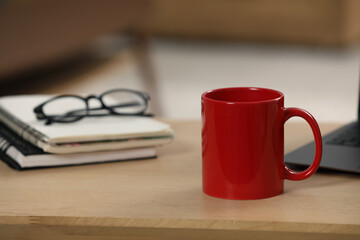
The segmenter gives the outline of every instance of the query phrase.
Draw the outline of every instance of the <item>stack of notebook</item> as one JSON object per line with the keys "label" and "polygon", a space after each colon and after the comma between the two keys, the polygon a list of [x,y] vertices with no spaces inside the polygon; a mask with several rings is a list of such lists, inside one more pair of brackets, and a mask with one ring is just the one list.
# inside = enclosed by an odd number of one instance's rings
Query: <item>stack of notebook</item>
{"label": "stack of notebook", "polygon": [[108,116],[96,118],[85,118],[77,122],[64,124],[58,123],[50,125],[46,125],[37,119],[33,111],[34,107],[43,102],[51,97],[46,95],[25,95],[21,96],[9,96],[0,98],[0,159],[7,163],[11,168],[20,169],[70,165],[106,162],[112,161],[129,160],[152,158],[156,157],[156,151],[155,147],[170,142],[173,137],[172,129],[168,125],[149,117],[129,116],[124,117],[114,116]]}

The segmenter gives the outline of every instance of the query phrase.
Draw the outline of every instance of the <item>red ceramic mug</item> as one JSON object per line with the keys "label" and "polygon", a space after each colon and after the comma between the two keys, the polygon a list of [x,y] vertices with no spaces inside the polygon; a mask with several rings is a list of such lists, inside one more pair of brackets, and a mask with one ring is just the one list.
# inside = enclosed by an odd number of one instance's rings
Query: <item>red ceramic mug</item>
{"label": "red ceramic mug", "polygon": [[[303,180],[315,173],[319,166],[322,154],[322,141],[319,127],[313,116],[305,110],[297,108],[284,108],[284,97],[281,92],[269,89],[259,88],[224,88],[205,92],[202,96],[202,148],[203,170],[203,191],[210,196],[229,199],[259,199],[271,197],[283,193],[285,179],[294,180]],[[314,134],[316,149],[314,161],[305,171],[295,172],[289,169],[284,163],[284,123],[293,116],[303,117],[309,124]]]}

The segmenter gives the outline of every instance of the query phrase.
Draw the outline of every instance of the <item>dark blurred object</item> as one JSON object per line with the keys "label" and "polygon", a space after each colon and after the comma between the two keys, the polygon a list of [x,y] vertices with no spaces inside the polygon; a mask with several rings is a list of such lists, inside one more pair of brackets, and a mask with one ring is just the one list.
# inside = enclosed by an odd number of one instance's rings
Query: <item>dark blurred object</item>
{"label": "dark blurred object", "polygon": [[354,0],[237,0],[154,0],[154,20],[153,24],[154,32],[158,34],[177,37],[188,37],[253,41],[309,44],[311,45],[342,46],[355,43],[360,38],[360,0]]}
{"label": "dark blurred object", "polygon": [[69,0],[59,1],[37,0],[32,1],[16,0],[4,0],[0,2],[0,79],[24,71],[58,61],[71,55],[75,55],[88,47],[92,40],[98,36],[116,32],[120,32],[127,30],[138,32],[140,37],[149,14],[150,2],[147,0],[105,0],[101,1],[93,0]]}

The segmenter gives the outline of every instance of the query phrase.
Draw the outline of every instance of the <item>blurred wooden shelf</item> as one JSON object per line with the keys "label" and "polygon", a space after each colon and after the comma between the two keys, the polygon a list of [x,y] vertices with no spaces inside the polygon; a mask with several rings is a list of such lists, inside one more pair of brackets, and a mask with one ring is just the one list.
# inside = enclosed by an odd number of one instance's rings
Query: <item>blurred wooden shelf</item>
{"label": "blurred wooden shelf", "polygon": [[94,0],[52,1],[36,0],[31,2],[22,0],[14,0],[10,1],[0,1],[0,78],[36,68],[53,64],[88,50],[94,39],[100,36],[129,31],[129,30],[141,32],[144,28],[144,23],[148,22],[148,17],[150,10],[150,0],[124,0],[118,1],[108,0],[100,1]]}
{"label": "blurred wooden shelf", "polygon": [[295,43],[315,45],[338,46],[350,45],[356,43],[360,37],[360,1],[356,0],[235,0],[197,0],[193,1],[187,0],[182,1],[174,0],[153,0],[154,4],[153,29],[156,34],[179,37],[206,38],[268,42]]}

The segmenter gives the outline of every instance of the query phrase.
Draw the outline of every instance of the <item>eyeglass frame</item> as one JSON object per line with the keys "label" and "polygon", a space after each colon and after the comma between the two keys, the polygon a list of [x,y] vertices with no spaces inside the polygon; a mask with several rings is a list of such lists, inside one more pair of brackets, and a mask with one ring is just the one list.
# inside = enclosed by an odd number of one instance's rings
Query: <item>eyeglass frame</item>
{"label": "eyeglass frame", "polygon": [[[70,123],[78,121],[86,117],[106,116],[110,115],[127,116],[140,116],[151,117],[155,115],[149,113],[145,113],[148,107],[148,102],[150,99],[150,95],[144,92],[128,89],[118,89],[112,89],[105,92],[98,96],[91,94],[86,97],[82,97],[78,95],[67,94],[56,96],[44,102],[37,106],[33,110],[37,119],[42,120],[46,120],[45,125],[49,125],[55,122],[62,123]],[[103,100],[103,96],[114,92],[123,92],[132,93],[137,95],[142,98],[144,104],[144,108],[140,111],[136,113],[120,113],[113,110],[116,107],[110,107],[105,104]],[[60,98],[64,98],[67,97],[71,97],[76,98],[81,100],[85,102],[86,109],[75,110],[78,111],[85,111],[84,115],[71,116],[75,119],[71,120],[67,120],[55,119],[60,117],[64,118],[68,115],[74,112],[74,111],[69,112],[62,114],[64,115],[59,115],[53,116],[45,114],[43,108],[48,103]],[[89,101],[92,99],[97,99],[101,104],[100,108],[89,108]],[[90,110],[101,110],[104,109],[110,112],[107,114],[90,114]]]}

